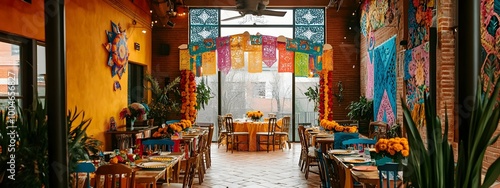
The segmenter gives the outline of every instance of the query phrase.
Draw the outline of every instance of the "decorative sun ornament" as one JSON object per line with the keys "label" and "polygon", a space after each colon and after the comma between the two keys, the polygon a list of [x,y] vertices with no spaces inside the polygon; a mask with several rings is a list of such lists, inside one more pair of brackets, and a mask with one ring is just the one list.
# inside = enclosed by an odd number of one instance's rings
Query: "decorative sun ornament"
{"label": "decorative sun ornament", "polygon": [[105,31],[108,39],[108,43],[103,44],[105,48],[109,53],[107,65],[111,67],[111,73],[113,78],[116,74],[120,79],[125,70],[128,63],[129,51],[127,45],[127,39],[126,35],[125,30],[121,30],[120,24],[117,25],[111,21],[112,31]]}

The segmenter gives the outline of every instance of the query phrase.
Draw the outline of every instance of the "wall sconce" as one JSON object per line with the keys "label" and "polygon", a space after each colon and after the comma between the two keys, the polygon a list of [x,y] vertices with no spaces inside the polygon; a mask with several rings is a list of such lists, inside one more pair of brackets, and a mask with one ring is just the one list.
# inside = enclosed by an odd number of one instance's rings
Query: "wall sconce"
{"label": "wall sconce", "polygon": [[343,100],[344,96],[343,98],[343,86],[342,81],[339,81],[337,85],[338,87],[338,94],[334,94],[335,98],[336,97],[339,104],[340,107],[340,104]]}

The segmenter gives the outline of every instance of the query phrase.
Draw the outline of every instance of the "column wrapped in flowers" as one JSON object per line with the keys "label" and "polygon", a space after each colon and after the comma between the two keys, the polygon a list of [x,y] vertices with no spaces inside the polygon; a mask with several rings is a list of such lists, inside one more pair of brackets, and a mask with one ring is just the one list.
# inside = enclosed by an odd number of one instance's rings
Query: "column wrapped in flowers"
{"label": "column wrapped in flowers", "polygon": [[181,113],[181,118],[184,119],[192,121],[190,122],[195,122],[197,111],[195,107],[197,106],[196,88],[196,84],[195,77],[194,73],[189,70],[182,70],[181,73],[180,89],[181,93],[182,100]]}
{"label": "column wrapped in flowers", "polygon": [[324,119],[329,120],[333,120],[333,114],[332,110],[333,104],[333,95],[332,91],[333,85],[333,71],[330,71],[324,70],[320,72],[320,88],[319,92],[320,97],[319,110],[319,119],[322,120]]}

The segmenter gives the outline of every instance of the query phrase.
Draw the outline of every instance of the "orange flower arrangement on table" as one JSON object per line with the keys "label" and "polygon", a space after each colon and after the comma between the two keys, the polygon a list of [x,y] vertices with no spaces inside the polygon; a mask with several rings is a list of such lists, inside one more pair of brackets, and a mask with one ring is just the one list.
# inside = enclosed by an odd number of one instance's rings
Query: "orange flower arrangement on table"
{"label": "orange flower arrangement on table", "polygon": [[184,119],[179,122],[169,124],[165,127],[161,128],[158,128],[158,129],[152,136],[156,138],[170,138],[173,134],[182,132],[182,131],[192,127],[192,123],[190,120],[186,120]]}
{"label": "orange flower arrangement on table", "polygon": [[181,118],[184,119],[192,121],[190,122],[195,122],[197,111],[196,109],[197,103],[196,84],[195,77],[194,73],[189,70],[182,70],[181,73],[180,89],[181,93],[182,102],[181,109],[180,114],[181,112]]}
{"label": "orange flower arrangement on table", "polygon": [[250,118],[255,121],[259,119],[263,116],[263,113],[260,111],[248,111],[246,114],[246,116]]}
{"label": "orange flower arrangement on table", "polygon": [[332,120],[322,119],[320,122],[320,126],[321,126],[326,130],[337,132],[341,132],[354,133],[358,132],[358,128],[355,126],[343,126],[337,123],[336,121]]}
{"label": "orange flower arrangement on table", "polygon": [[395,137],[396,138],[384,139],[382,138],[378,140],[376,144],[375,145],[375,153],[376,151],[375,159],[379,159],[384,157],[388,157],[392,159],[396,162],[400,162],[402,158],[407,157],[409,154],[410,149],[407,138],[403,138]]}

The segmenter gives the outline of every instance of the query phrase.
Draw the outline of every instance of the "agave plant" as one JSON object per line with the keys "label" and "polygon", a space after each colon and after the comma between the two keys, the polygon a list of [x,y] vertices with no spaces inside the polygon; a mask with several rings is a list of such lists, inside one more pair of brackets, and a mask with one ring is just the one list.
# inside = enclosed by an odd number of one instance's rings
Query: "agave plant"
{"label": "agave plant", "polygon": [[165,122],[167,114],[176,113],[180,112],[180,104],[179,100],[175,97],[180,95],[177,88],[180,81],[180,77],[175,78],[175,79],[164,87],[161,87],[156,79],[150,74],[146,74],[145,80],[151,83],[151,87],[146,88],[151,91],[152,95],[152,99],[149,105],[150,110],[148,116],[153,119],[155,123]]}
{"label": "agave plant", "polygon": [[[481,172],[484,154],[488,146],[496,142],[499,135],[492,137],[499,123],[500,108],[498,106],[496,97],[489,97],[489,91],[482,91],[483,85],[479,84],[476,100],[474,104],[474,108],[469,126],[465,126],[469,134],[468,138],[460,138],[457,168],[455,171],[454,157],[452,147],[448,140],[448,127],[447,110],[445,110],[444,132],[442,132],[442,126],[439,117],[434,109],[434,101],[431,101],[429,95],[424,99],[427,130],[427,148],[425,145],[417,128],[417,124],[412,120],[410,111],[406,105],[403,99],[401,99],[403,107],[406,124],[404,124],[407,133],[410,146],[410,154],[408,158],[408,166],[404,170],[404,180],[410,182],[410,187],[427,187],[440,188],[457,187],[461,188],[478,187],[490,187],[499,176],[500,172],[500,161],[498,157],[489,168],[483,182],[481,182]],[[500,82],[497,81],[492,96],[498,96],[500,88]],[[467,147],[463,146],[467,142]]]}

